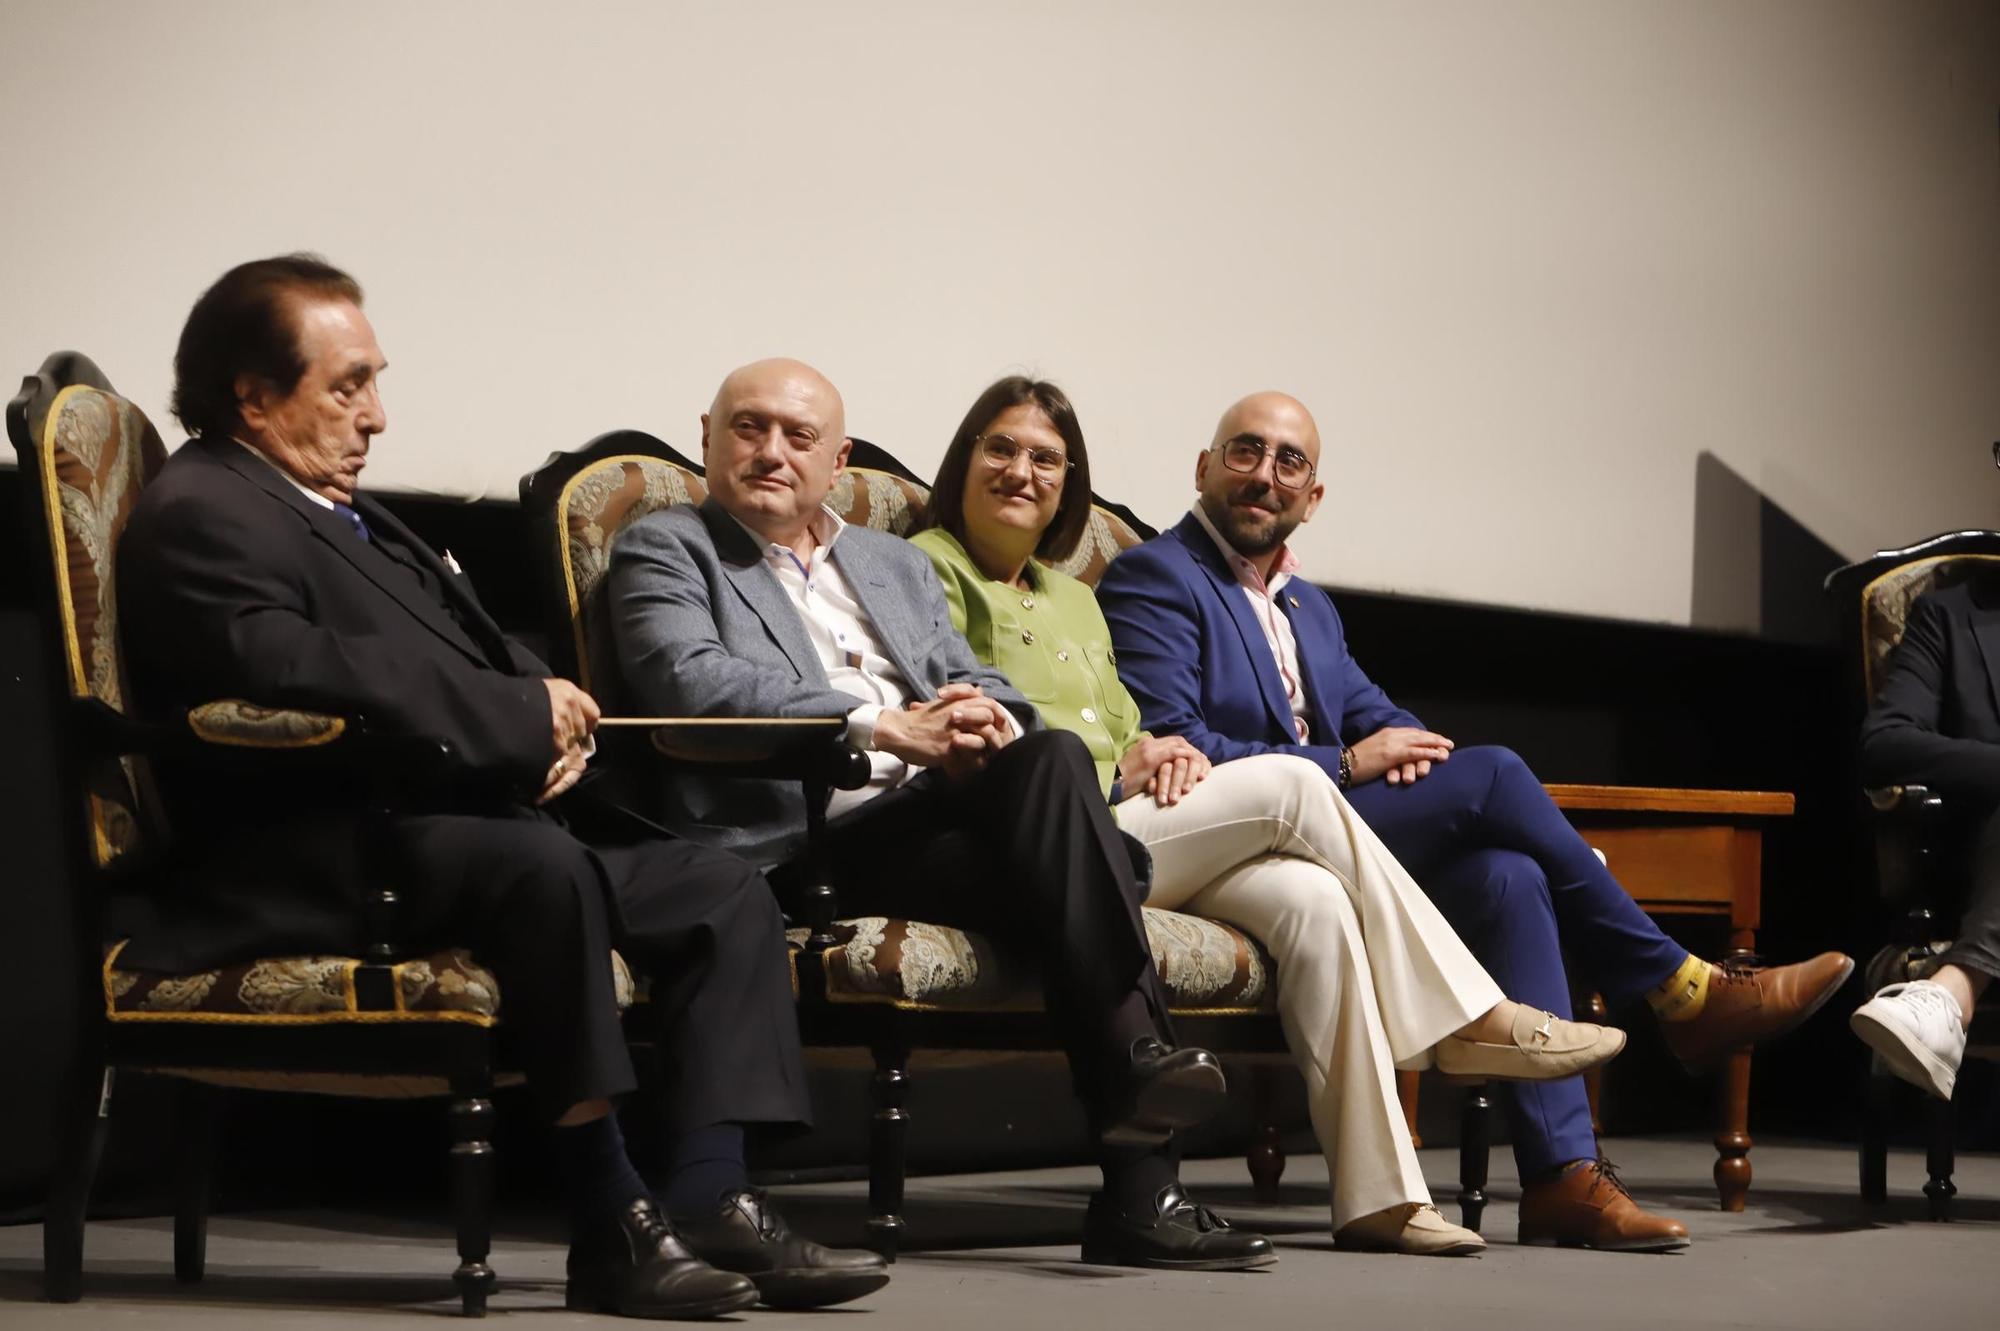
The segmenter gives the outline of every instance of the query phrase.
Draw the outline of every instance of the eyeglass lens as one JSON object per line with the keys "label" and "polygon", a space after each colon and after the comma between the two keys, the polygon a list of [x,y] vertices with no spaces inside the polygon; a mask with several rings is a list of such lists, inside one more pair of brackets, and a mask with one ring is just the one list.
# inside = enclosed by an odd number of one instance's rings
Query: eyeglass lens
{"label": "eyeglass lens", "polygon": [[[1240,438],[1227,441],[1223,456],[1225,464],[1233,471],[1256,472],[1268,450],[1267,445],[1259,439]],[[1301,485],[1312,475],[1312,465],[1302,453],[1289,447],[1280,447],[1275,454],[1274,475],[1279,484],[1293,489]]]}
{"label": "eyeglass lens", "polygon": [[[1007,435],[990,435],[982,439],[982,454],[989,463],[1000,470],[1010,466],[1023,450],[1019,442]],[[1068,461],[1060,451],[1046,448],[1027,449],[1031,469],[1036,475],[1045,479],[1051,479],[1063,473]]]}

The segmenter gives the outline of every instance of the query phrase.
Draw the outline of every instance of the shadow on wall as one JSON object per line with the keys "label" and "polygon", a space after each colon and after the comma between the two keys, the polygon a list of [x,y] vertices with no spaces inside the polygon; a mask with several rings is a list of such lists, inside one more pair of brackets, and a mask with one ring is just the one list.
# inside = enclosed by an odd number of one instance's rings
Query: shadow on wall
{"label": "shadow on wall", "polygon": [[1827,573],[1848,561],[1711,452],[1700,452],[1696,465],[1691,623],[1696,628],[1746,633],[1776,641],[1820,646],[1832,642],[1833,624],[1820,584]]}

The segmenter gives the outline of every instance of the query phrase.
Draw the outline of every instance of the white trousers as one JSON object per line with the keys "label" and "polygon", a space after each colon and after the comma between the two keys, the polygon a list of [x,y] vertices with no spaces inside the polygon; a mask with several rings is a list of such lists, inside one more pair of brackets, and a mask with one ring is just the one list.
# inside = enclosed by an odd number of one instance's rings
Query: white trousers
{"label": "white trousers", "polygon": [[1333,1227],[1401,1203],[1430,1201],[1396,1092],[1395,1064],[1419,1059],[1441,1039],[1500,1003],[1503,994],[1424,893],[1314,762],[1272,753],[1221,763],[1178,805],[1162,808],[1144,793],[1117,806],[1119,825],[1146,845],[1155,861],[1148,906],[1185,911],[1237,925],[1266,945],[1277,965],[1277,1007],[1285,1035],[1307,1085],[1312,1123],[1329,1170]]}

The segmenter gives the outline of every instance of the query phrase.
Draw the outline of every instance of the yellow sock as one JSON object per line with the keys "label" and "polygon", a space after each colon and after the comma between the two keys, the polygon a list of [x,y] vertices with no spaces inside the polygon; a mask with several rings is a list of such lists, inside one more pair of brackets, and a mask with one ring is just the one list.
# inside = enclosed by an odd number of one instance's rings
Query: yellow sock
{"label": "yellow sock", "polygon": [[1647,1000],[1660,1020],[1671,1022],[1690,1020],[1701,1014],[1707,999],[1711,970],[1709,963],[1691,954],[1676,971],[1647,994]]}

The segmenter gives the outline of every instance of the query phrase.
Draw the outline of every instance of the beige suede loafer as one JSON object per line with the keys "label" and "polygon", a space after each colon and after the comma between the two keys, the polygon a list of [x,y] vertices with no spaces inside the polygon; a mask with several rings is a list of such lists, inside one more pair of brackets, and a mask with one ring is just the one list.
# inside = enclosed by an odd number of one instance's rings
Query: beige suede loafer
{"label": "beige suede loafer", "polygon": [[1487,1244],[1477,1232],[1450,1223],[1430,1204],[1403,1203],[1353,1220],[1335,1233],[1335,1246],[1342,1250],[1397,1253],[1426,1256],[1470,1256],[1482,1253]]}
{"label": "beige suede loafer", "polygon": [[1590,1023],[1568,1021],[1523,1005],[1516,1010],[1509,1044],[1475,1041],[1447,1035],[1435,1048],[1435,1067],[1448,1075],[1494,1079],[1536,1081],[1573,1076],[1608,1061],[1623,1049],[1627,1038],[1623,1031]]}

